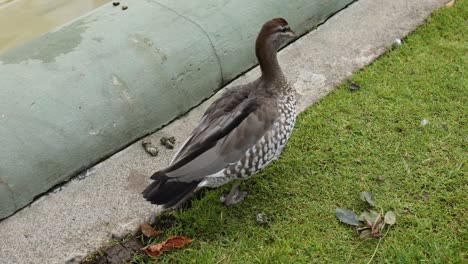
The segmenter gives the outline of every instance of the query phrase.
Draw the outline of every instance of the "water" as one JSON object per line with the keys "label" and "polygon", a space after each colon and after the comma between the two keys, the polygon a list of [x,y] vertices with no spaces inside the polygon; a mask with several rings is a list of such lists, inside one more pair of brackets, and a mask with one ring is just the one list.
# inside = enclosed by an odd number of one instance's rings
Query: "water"
{"label": "water", "polygon": [[111,0],[0,0],[0,53],[30,40],[81,15],[89,11],[110,1]]}

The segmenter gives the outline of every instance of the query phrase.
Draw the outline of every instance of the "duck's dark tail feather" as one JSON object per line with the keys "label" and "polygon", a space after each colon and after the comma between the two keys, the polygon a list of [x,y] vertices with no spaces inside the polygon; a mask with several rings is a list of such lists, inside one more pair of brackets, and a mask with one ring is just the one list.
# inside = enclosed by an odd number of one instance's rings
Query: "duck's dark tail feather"
{"label": "duck's dark tail feather", "polygon": [[143,192],[143,197],[147,200],[154,204],[162,205],[164,208],[168,208],[175,207],[191,197],[195,191],[199,182],[192,182],[188,183],[168,180],[167,177],[160,177],[164,179],[157,179],[148,186]]}

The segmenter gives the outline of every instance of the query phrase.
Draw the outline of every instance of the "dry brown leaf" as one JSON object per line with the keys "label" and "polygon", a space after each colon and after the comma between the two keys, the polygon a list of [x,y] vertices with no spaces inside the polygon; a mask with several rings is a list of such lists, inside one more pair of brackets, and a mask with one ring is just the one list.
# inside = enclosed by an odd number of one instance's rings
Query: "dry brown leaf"
{"label": "dry brown leaf", "polygon": [[161,255],[164,251],[168,251],[173,249],[176,248],[178,249],[183,247],[187,245],[193,241],[192,239],[182,236],[171,236],[165,241],[158,244],[144,247],[142,250],[144,250],[148,255],[157,257],[157,256]]}
{"label": "dry brown leaf", "polygon": [[154,237],[160,235],[164,233],[164,231],[156,230],[154,228],[147,224],[144,223],[140,225],[141,230],[144,236],[149,237]]}
{"label": "dry brown leaf", "polygon": [[174,248],[181,248],[187,245],[193,241],[192,239],[182,236],[170,236],[164,243],[163,248],[164,252],[166,250],[170,250]]}
{"label": "dry brown leaf", "polygon": [[446,7],[452,7],[455,2],[455,0],[451,0],[450,2],[446,3]]}
{"label": "dry brown leaf", "polygon": [[155,245],[147,246],[141,249],[144,251],[150,256],[156,257],[162,254],[161,248],[162,250],[162,245],[160,244]]}

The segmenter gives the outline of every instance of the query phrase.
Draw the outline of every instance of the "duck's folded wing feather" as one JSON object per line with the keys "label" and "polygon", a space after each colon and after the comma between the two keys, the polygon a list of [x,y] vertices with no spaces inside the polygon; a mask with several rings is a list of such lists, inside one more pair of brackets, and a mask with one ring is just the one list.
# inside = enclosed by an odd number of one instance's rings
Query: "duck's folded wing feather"
{"label": "duck's folded wing feather", "polygon": [[176,162],[195,150],[200,147],[195,143],[203,142],[213,133],[217,131],[212,128],[215,124],[223,124],[222,119],[229,118],[231,113],[236,109],[249,97],[252,88],[251,84],[234,89],[228,90],[219,98],[212,103],[205,112],[200,121],[198,126],[194,129],[189,137],[182,146],[174,157],[171,163],[172,164]]}
{"label": "duck's folded wing feather", "polygon": [[236,162],[242,157],[246,150],[250,148],[262,138],[280,116],[277,106],[273,100],[253,98],[243,100],[232,112],[222,114],[218,111],[213,111],[211,115],[205,115],[202,120],[204,121],[194,130],[194,132],[183,148],[183,153],[166,169],[155,174],[152,178],[167,177],[179,181],[185,182],[200,181],[205,177],[216,173],[220,171],[230,164]]}

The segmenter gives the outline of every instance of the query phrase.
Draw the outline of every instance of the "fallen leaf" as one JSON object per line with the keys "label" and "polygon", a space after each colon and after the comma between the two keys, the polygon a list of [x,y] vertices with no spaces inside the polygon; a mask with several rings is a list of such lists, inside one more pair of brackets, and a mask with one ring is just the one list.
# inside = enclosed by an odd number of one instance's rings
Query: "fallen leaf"
{"label": "fallen leaf", "polygon": [[147,246],[143,248],[142,248],[148,255],[153,256],[157,256],[161,255],[164,251],[168,251],[173,249],[176,248],[178,249],[183,247],[187,245],[193,241],[192,239],[182,236],[171,236],[165,241],[155,245]]}
{"label": "fallen leaf", "polygon": [[384,222],[380,222],[378,225],[378,229],[380,233],[384,228],[385,226],[385,223]]}
{"label": "fallen leaf", "polygon": [[140,228],[144,236],[149,237],[154,237],[160,235],[164,233],[164,231],[156,230],[154,228],[147,224],[144,223],[140,225]]}
{"label": "fallen leaf", "polygon": [[373,224],[371,228],[371,237],[376,238],[380,237],[381,236],[380,231],[379,224],[382,223],[382,217],[379,213]]}
{"label": "fallen leaf", "polygon": [[375,205],[375,201],[374,203],[373,197],[371,193],[366,191],[364,191],[360,193],[360,199],[365,202],[366,202],[370,205],[374,207]]}
{"label": "fallen leaf", "polygon": [[385,224],[392,225],[396,223],[396,216],[393,211],[389,211],[385,214],[384,219]]}
{"label": "fallen leaf", "polygon": [[336,215],[341,222],[346,224],[354,226],[358,226],[360,225],[359,220],[356,214],[352,211],[348,209],[341,208],[337,208],[335,212],[336,212]]}
{"label": "fallen leaf", "polygon": [[374,222],[372,226],[372,230],[378,230],[377,227],[378,229],[378,224],[382,222],[382,218],[381,214],[378,214],[378,215]]}
{"label": "fallen leaf", "polygon": [[162,253],[162,246],[159,244],[155,245],[147,246],[141,249],[146,252],[149,256],[156,257],[161,255]]}
{"label": "fallen leaf", "polygon": [[165,250],[169,250],[174,248],[178,248],[178,249],[183,247],[186,245],[187,245],[193,241],[192,239],[182,236],[171,236],[169,239],[164,242],[164,245],[163,249]]}
{"label": "fallen leaf", "polygon": [[452,7],[455,2],[455,0],[452,0],[444,5],[447,7]]}
{"label": "fallen leaf", "polygon": [[362,213],[359,217],[359,221],[366,222],[366,224],[370,227],[372,227],[374,223],[375,223],[377,219],[380,215],[380,214],[372,210],[368,211],[366,211]]}

